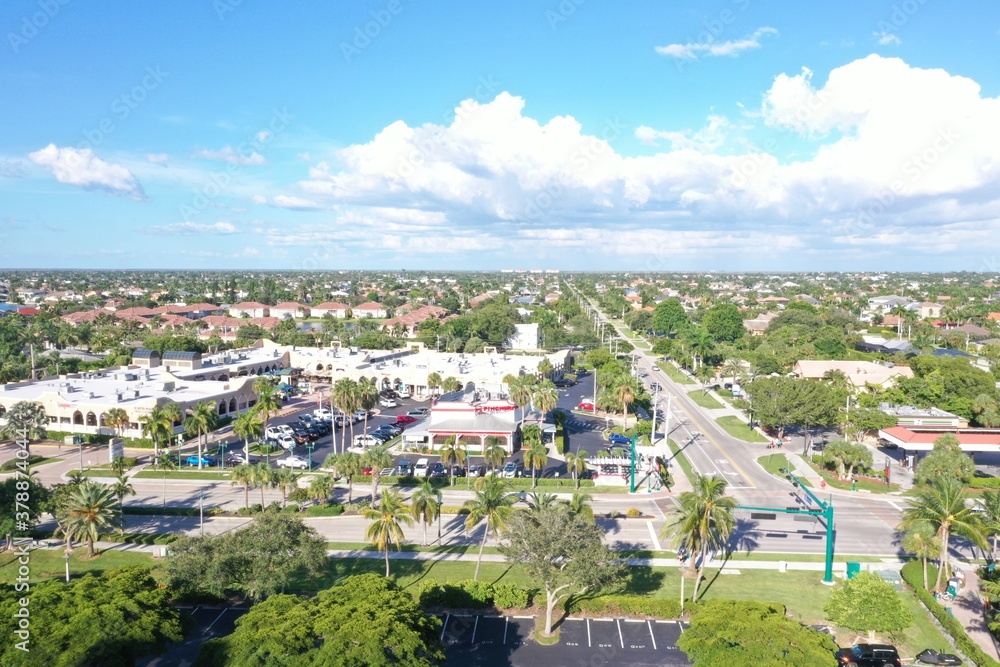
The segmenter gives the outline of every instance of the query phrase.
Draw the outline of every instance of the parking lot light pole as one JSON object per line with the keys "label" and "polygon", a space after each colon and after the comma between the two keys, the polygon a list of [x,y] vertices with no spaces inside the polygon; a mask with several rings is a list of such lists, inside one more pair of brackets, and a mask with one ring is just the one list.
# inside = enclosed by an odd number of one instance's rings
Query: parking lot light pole
{"label": "parking lot light pole", "polygon": [[227,444],[228,443],[224,442],[220,444],[221,456],[221,470],[223,471],[225,470],[226,454]]}
{"label": "parking lot light pole", "polygon": [[308,464],[308,472],[312,472],[312,457],[313,451],[316,447],[315,443],[311,443],[306,447],[309,453]]}
{"label": "parking lot light pole", "polygon": [[441,509],[443,505],[443,497],[442,493],[439,489],[437,492],[438,518],[438,542],[440,546],[442,536],[441,531]]}
{"label": "parking lot light pole", "polygon": [[200,506],[200,534],[203,538],[204,534],[204,501],[205,497],[204,488],[201,488],[199,496]]}
{"label": "parking lot light pole", "polygon": [[630,482],[630,493],[635,493],[636,488],[635,485],[636,452],[637,438],[634,434],[630,441],[630,455],[631,459]]}

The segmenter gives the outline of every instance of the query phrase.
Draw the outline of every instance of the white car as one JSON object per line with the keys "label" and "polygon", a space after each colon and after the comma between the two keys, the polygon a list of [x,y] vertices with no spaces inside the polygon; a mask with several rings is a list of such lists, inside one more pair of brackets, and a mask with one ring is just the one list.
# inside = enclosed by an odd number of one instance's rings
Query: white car
{"label": "white car", "polygon": [[320,408],[313,411],[313,416],[318,419],[331,420],[333,417],[333,413],[328,409],[324,408]]}
{"label": "white car", "polygon": [[423,418],[429,414],[429,409],[425,408],[421,408],[408,411],[407,416],[413,417],[419,420]]}
{"label": "white car", "polygon": [[381,445],[383,441],[380,439],[369,434],[359,434],[354,437],[354,446],[359,447],[372,447]]}
{"label": "white car", "polygon": [[411,398],[411,393],[409,389],[405,388],[398,389],[398,393],[400,399],[406,399]]}
{"label": "white car", "polygon": [[291,435],[283,434],[277,440],[279,446],[286,450],[290,451],[295,448],[297,443]]}
{"label": "white car", "polygon": [[287,425],[279,425],[275,426],[269,426],[265,433],[265,437],[277,440],[286,435],[290,436],[292,432],[290,427]]}
{"label": "white car", "polygon": [[357,422],[363,421],[368,415],[368,411],[364,409],[358,409],[353,415],[354,421]]}
{"label": "white car", "polygon": [[310,463],[305,458],[295,455],[289,455],[287,458],[279,459],[276,463],[277,467],[296,468],[307,469]]}
{"label": "white car", "polygon": [[660,369],[658,365],[654,365],[651,367],[653,371],[660,371]]}
{"label": "white car", "polygon": [[390,398],[386,398],[382,397],[379,402],[379,405],[384,408],[393,408],[398,406],[398,403],[394,399]]}

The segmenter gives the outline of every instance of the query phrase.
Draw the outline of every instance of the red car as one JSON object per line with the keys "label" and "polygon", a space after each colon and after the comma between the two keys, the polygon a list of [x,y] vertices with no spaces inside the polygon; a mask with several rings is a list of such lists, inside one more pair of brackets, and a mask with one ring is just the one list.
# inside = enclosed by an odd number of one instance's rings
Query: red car
{"label": "red car", "polygon": [[591,401],[586,401],[586,400],[579,403],[578,408],[580,410],[586,410],[590,411],[594,410],[594,403]]}
{"label": "red car", "polygon": [[410,424],[418,420],[414,417],[406,414],[402,414],[397,416],[396,421],[397,424]]}

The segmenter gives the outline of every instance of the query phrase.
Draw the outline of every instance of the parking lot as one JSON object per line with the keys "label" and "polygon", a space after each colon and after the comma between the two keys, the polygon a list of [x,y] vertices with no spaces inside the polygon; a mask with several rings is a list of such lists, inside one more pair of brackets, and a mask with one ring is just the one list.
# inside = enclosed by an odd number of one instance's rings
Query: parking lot
{"label": "parking lot", "polygon": [[228,608],[208,607],[195,607],[191,609],[182,609],[181,612],[190,619],[192,625],[183,642],[176,645],[171,645],[163,655],[141,660],[137,663],[142,667],[186,667],[192,664],[197,657],[202,643],[210,639],[226,636],[234,631],[236,620],[248,612],[248,608],[232,607]]}
{"label": "parking lot", "polygon": [[441,639],[446,644],[447,657],[445,665],[510,665],[518,667],[541,667],[624,665],[659,667],[687,666],[691,664],[684,653],[676,645],[683,628],[675,621],[612,619],[565,619],[559,627],[560,641],[556,646],[542,646],[527,639],[534,626],[533,617],[469,615],[446,615],[441,617],[443,624]]}

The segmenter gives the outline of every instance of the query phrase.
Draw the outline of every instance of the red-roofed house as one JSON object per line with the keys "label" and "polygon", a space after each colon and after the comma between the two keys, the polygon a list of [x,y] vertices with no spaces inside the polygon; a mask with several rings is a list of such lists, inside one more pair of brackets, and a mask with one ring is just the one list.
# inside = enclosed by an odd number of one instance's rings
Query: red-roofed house
{"label": "red-roofed house", "polygon": [[1000,312],[992,312],[987,314],[987,320],[1000,321]]}
{"label": "red-roofed house", "polygon": [[232,305],[229,309],[229,315],[233,317],[247,317],[251,318],[266,317],[270,316],[270,307],[264,304],[257,302],[242,302]]}
{"label": "red-roofed house", "polygon": [[308,317],[310,312],[308,307],[296,302],[283,302],[275,305],[270,308],[270,316],[280,319],[291,319]]}
{"label": "red-roofed house", "polygon": [[349,307],[343,303],[335,302],[325,302],[318,305],[310,307],[310,312],[313,317],[323,317],[328,314],[336,318],[346,318]]}
{"label": "red-roofed house", "polygon": [[382,329],[387,332],[392,333],[400,326],[403,334],[413,339],[417,334],[420,323],[432,319],[439,319],[447,313],[446,309],[438,306],[430,305],[426,305],[417,309],[390,319],[382,323]]}
{"label": "red-roofed house", "polygon": [[93,323],[99,316],[109,314],[105,311],[101,310],[87,310],[67,314],[61,317],[62,321],[74,326],[83,323]]}
{"label": "red-roofed house", "polygon": [[386,307],[379,303],[370,301],[355,306],[352,310],[355,318],[383,318],[387,317],[387,311]]}
{"label": "red-roofed house", "polygon": [[932,450],[934,441],[945,433],[951,433],[958,438],[962,452],[997,452],[1000,448],[1000,429],[972,429],[938,430],[912,430],[905,427],[897,426],[879,431],[879,437],[907,451],[915,451],[926,452]]}

